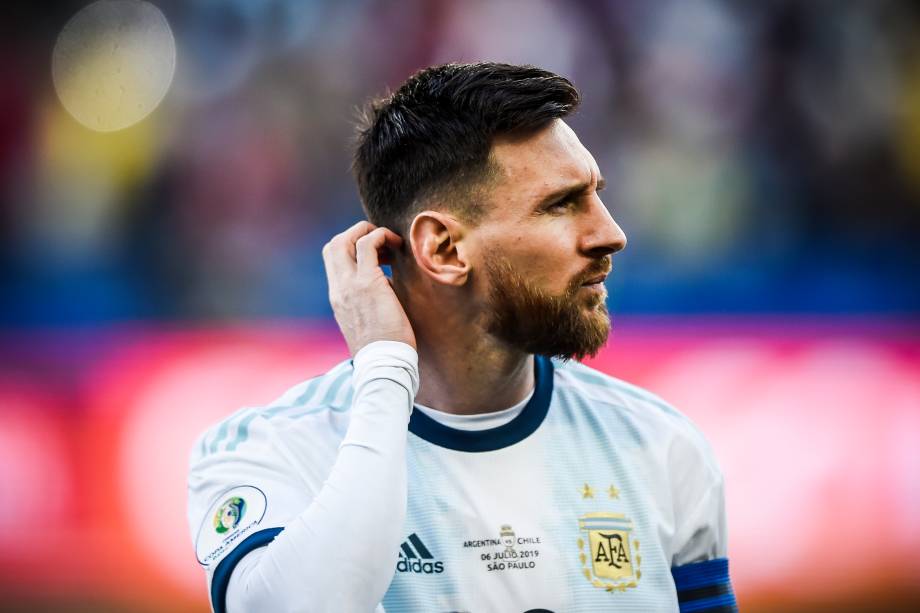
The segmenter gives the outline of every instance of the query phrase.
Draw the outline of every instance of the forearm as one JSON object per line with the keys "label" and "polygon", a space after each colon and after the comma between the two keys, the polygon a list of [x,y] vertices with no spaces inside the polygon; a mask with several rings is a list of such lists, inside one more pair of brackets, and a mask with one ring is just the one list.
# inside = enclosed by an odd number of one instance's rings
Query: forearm
{"label": "forearm", "polygon": [[246,556],[233,573],[227,593],[227,610],[232,613],[255,610],[273,610],[369,612],[379,603],[392,579],[406,513],[406,452],[407,422],[418,386],[417,357],[414,350],[402,343],[375,343],[356,354],[354,381],[356,388],[351,421],[329,476],[308,507],[281,532],[271,544]]}

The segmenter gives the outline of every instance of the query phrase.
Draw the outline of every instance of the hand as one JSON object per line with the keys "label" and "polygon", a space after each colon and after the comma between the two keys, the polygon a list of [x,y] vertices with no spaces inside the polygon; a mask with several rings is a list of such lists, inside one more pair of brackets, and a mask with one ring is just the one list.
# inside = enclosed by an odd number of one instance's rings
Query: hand
{"label": "hand", "polygon": [[380,340],[388,340],[404,342],[416,349],[416,339],[408,318],[387,278],[380,267],[381,255],[386,258],[389,250],[401,247],[402,239],[391,230],[362,221],[332,238],[324,247],[322,251],[328,281],[330,302],[337,322],[344,336],[352,356],[369,343]]}

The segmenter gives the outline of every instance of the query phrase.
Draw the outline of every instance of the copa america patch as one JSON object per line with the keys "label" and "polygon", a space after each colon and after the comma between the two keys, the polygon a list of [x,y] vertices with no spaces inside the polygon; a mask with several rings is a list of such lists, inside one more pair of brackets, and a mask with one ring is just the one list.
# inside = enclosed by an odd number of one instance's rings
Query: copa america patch
{"label": "copa america patch", "polygon": [[267,503],[266,495],[259,488],[252,486],[238,486],[222,493],[215,501],[204,517],[196,538],[196,554],[199,564],[207,568],[218,562],[236,546],[249,533],[260,524],[265,514]]}

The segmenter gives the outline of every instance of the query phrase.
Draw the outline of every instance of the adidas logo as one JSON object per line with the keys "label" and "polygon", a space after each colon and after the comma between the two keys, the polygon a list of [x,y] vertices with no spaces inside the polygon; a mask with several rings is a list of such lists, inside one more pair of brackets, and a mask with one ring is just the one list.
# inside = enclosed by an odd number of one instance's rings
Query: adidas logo
{"label": "adidas logo", "polygon": [[417,535],[413,533],[402,543],[396,568],[398,572],[407,572],[423,574],[438,574],[442,573],[444,569],[442,561],[433,561],[434,557]]}

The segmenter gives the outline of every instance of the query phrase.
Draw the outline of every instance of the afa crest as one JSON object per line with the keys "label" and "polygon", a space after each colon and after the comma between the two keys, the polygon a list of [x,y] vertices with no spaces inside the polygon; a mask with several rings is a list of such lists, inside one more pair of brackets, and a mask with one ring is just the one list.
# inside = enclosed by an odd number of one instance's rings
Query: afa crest
{"label": "afa crest", "polygon": [[585,577],[596,587],[612,591],[624,591],[628,588],[635,588],[641,577],[639,547],[639,541],[633,538],[633,521],[620,514],[599,512],[586,514],[579,518],[579,529],[583,536],[578,539],[579,555]]}

